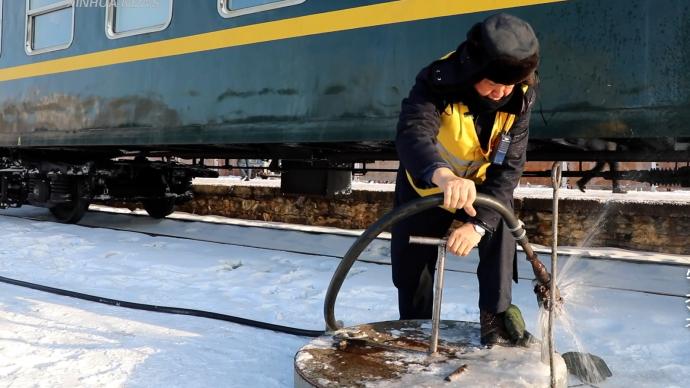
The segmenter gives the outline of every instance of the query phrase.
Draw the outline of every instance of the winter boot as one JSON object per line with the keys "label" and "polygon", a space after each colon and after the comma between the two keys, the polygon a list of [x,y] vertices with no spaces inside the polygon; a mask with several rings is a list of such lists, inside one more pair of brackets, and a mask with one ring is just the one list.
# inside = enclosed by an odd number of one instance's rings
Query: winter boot
{"label": "winter boot", "polygon": [[514,345],[525,347],[529,347],[533,343],[537,341],[526,329],[526,325],[521,312],[517,306],[511,304],[504,313],[504,322],[507,334]]}
{"label": "winter boot", "polygon": [[480,310],[480,321],[481,333],[480,340],[482,345],[487,345],[489,346],[497,344],[510,344],[510,337],[506,329],[504,317],[504,313],[492,313],[484,310]]}

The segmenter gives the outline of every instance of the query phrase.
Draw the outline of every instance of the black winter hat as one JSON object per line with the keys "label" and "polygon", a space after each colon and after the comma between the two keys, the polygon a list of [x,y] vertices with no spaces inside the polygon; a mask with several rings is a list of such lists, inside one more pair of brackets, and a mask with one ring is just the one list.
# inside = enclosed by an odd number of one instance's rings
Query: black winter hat
{"label": "black winter hat", "polygon": [[477,75],[482,78],[487,78],[498,83],[508,85],[519,83],[527,79],[536,69],[539,63],[539,43],[532,28],[526,21],[511,15],[500,13],[489,17],[481,23],[476,23],[467,33],[467,47],[470,58],[480,69]]}

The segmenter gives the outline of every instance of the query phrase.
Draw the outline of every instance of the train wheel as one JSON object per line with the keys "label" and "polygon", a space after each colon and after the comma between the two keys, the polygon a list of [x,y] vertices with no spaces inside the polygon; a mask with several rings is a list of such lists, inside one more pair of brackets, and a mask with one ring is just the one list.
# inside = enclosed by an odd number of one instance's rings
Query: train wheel
{"label": "train wheel", "polygon": [[73,200],[67,203],[59,204],[49,209],[55,218],[61,223],[76,223],[80,221],[87,211],[90,203],[90,199],[84,197],[85,192],[89,188],[83,184],[77,183],[73,189]]}
{"label": "train wheel", "polygon": [[81,200],[76,202],[78,203],[62,204],[58,205],[50,209],[50,211],[57,220],[62,223],[77,223],[82,219],[89,207],[89,201]]}
{"label": "train wheel", "polygon": [[175,205],[174,200],[170,199],[149,199],[143,201],[144,208],[151,217],[157,219],[161,219],[173,213]]}

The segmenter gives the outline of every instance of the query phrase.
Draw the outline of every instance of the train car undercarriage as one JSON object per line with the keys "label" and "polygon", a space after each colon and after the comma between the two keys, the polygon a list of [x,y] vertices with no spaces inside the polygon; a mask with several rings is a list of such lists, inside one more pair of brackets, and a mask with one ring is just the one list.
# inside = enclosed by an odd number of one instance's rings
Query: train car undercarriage
{"label": "train car undercarriage", "polygon": [[26,204],[48,208],[58,221],[66,223],[76,223],[82,218],[92,201],[140,202],[151,217],[162,218],[173,212],[175,204],[184,202],[192,198],[192,179],[196,177],[218,177],[217,172],[202,168],[170,162],[152,162],[143,157],[139,157],[129,160],[106,160],[88,161],[70,160],[56,157],[52,159],[13,158],[5,157],[0,158],[0,208],[19,207]]}

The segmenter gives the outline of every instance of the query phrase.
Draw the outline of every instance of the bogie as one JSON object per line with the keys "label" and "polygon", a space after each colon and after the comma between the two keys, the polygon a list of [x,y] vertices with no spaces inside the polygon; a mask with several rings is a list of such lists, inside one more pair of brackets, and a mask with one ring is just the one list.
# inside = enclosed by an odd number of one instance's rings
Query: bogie
{"label": "bogie", "polygon": [[0,169],[0,207],[19,207],[25,204],[48,208],[58,221],[66,223],[76,223],[83,217],[92,201],[127,203],[141,202],[149,214],[155,218],[162,218],[173,212],[175,204],[191,199],[191,184],[194,177],[215,177],[217,173],[201,168],[169,162],[152,162],[143,157],[132,160],[73,162],[51,162],[30,159],[20,160],[3,159],[4,168]]}

